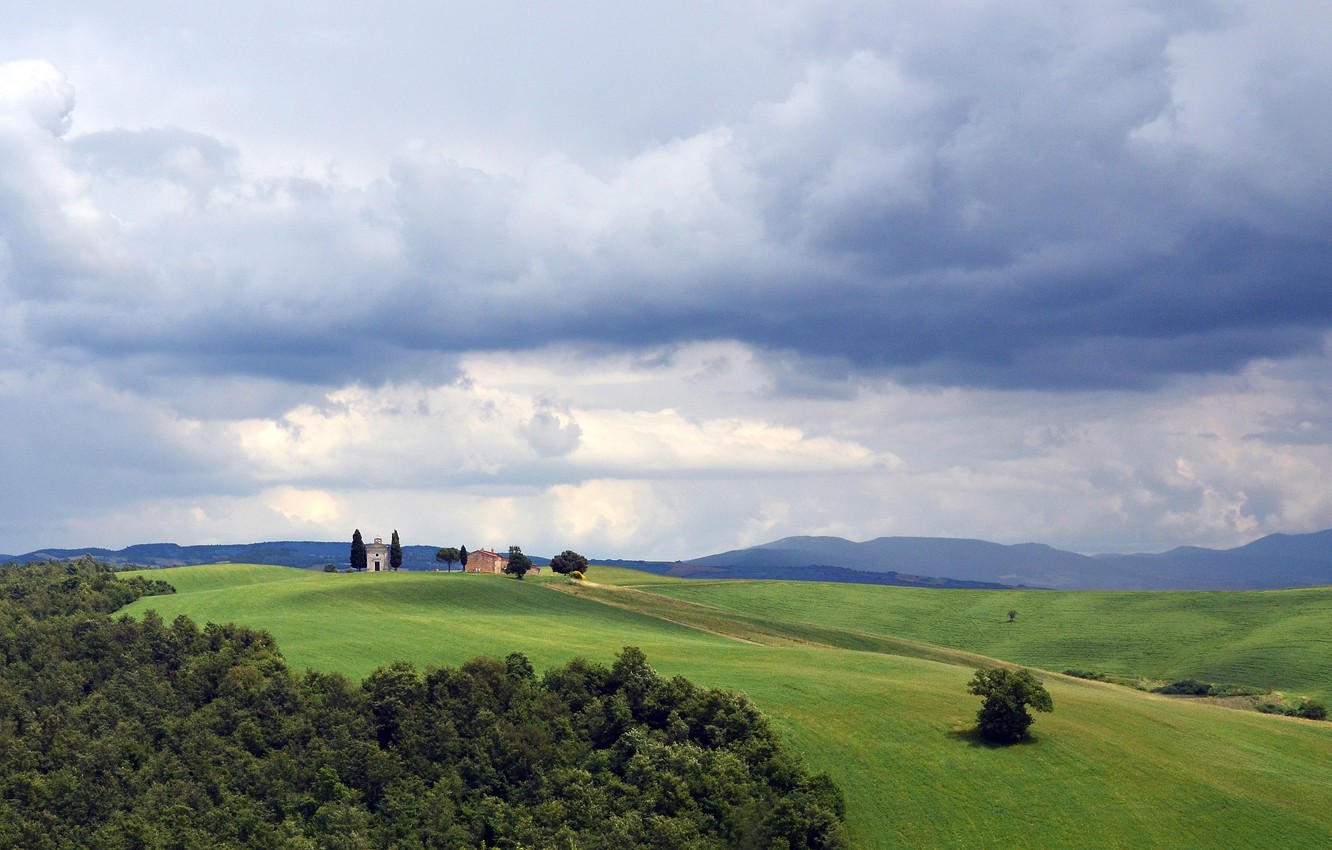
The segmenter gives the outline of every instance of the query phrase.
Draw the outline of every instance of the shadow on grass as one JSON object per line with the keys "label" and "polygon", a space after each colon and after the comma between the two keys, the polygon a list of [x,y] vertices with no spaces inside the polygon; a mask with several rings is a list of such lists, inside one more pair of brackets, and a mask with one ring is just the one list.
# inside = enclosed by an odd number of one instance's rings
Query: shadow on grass
{"label": "shadow on grass", "polygon": [[989,741],[981,737],[978,730],[974,727],[963,729],[954,729],[945,734],[954,741],[965,742],[969,747],[1000,750],[1012,747],[1025,747],[1039,743],[1039,737],[1030,734],[1026,739],[1011,743],[1002,743]]}

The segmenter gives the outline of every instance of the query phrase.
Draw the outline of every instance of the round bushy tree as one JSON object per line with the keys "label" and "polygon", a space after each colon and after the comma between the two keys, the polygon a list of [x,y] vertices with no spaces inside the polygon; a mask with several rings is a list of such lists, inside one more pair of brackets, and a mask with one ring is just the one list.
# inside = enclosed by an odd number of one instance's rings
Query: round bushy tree
{"label": "round bushy tree", "polygon": [[1049,693],[1028,669],[1013,671],[1000,668],[978,669],[968,686],[969,692],[985,698],[977,716],[977,728],[981,737],[990,742],[1008,744],[1026,739],[1034,719],[1027,711],[1028,706],[1038,711],[1049,712],[1053,710],[1053,703]]}
{"label": "round bushy tree", "polygon": [[560,574],[569,574],[576,571],[586,575],[588,562],[585,557],[571,550],[566,550],[551,559],[550,565],[553,572]]}
{"label": "round bushy tree", "polygon": [[508,562],[504,569],[505,573],[511,575],[520,580],[524,577],[526,573],[532,569],[532,563],[528,557],[522,552],[520,547],[516,546],[509,546]]}

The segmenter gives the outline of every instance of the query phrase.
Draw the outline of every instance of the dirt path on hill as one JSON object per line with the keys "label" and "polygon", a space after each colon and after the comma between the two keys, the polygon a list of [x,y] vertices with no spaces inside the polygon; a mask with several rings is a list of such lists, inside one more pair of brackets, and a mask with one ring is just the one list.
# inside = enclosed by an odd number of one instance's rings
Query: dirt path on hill
{"label": "dirt path on hill", "polygon": [[636,588],[608,585],[587,586],[549,585],[553,589],[585,597],[591,600],[736,641],[770,647],[821,647],[901,656],[966,667],[1004,665],[1001,661],[961,650],[921,643],[885,634],[876,634],[814,623],[778,620],[744,614],[655,594]]}
{"label": "dirt path on hill", "polygon": [[770,631],[734,621],[722,610],[648,593],[635,588],[599,584],[585,581],[577,585],[545,585],[550,589],[580,597],[715,636],[755,646],[811,645],[822,646],[828,645],[812,641],[799,641],[777,631]]}

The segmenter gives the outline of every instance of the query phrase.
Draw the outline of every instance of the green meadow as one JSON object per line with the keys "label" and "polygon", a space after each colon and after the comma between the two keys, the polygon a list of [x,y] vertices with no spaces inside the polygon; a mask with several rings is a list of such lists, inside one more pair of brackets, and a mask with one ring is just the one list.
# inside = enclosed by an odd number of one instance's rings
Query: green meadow
{"label": "green meadow", "polygon": [[[636,588],[758,619],[837,627],[864,634],[889,636],[960,649],[1048,670],[1082,669],[1126,677],[1171,680],[1193,677],[1212,682],[1280,689],[1322,698],[1332,694],[1332,587],[1255,592],[954,591],[837,584],[676,580],[645,581],[633,578]],[[1007,612],[1018,612],[1010,623]]]}
{"label": "green meadow", "polygon": [[965,687],[974,667],[992,657],[1048,669],[1078,668],[1152,677],[1193,675],[1231,682],[1257,681],[1294,692],[1327,693],[1332,589],[1245,594],[1155,594],[947,591],[771,582],[685,582],[594,566],[591,586],[571,586],[560,576],[526,580],[456,573],[329,574],[251,565],[215,565],[152,572],[179,588],[177,595],[140,600],[128,609],[134,615],[152,607],[169,620],[182,612],[201,623],[233,621],[271,630],[292,667],[341,671],[357,678],[397,658],[425,667],[521,650],[541,669],[580,655],[607,664],[623,645],[639,645],[659,672],[748,693],[814,769],[827,770],[847,794],[849,827],[855,847],[1332,847],[1332,724],[1243,712],[1045,673],[1056,711],[1038,716],[1034,741],[1009,748],[983,747],[970,734],[978,701]]}

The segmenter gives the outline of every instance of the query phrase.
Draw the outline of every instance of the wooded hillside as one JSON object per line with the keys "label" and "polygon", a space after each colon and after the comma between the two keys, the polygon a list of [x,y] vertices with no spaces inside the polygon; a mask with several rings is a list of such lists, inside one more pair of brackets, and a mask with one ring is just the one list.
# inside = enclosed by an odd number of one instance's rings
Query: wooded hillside
{"label": "wooded hillside", "polygon": [[169,624],[150,612],[137,621],[107,615],[135,597],[171,589],[140,577],[120,581],[103,565],[84,561],[0,569],[0,846],[37,850],[151,848],[355,848],[556,847],[607,848],[844,847],[841,794],[826,776],[811,776],[745,697],[659,677],[639,650],[627,647],[609,668],[579,659],[539,677],[521,653],[424,672],[401,663],[379,669],[359,685],[336,673],[290,673],[270,634],[233,625],[198,626],[184,615]]}

